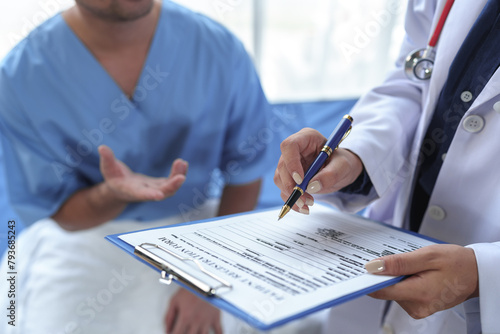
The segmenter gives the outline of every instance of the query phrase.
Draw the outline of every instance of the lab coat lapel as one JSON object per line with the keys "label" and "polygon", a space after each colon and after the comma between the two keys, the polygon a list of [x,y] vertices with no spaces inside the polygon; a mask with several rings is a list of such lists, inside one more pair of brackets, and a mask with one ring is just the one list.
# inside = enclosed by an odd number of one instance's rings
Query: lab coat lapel
{"label": "lab coat lapel", "polygon": [[482,105],[488,102],[494,98],[498,98],[500,94],[500,72],[497,68],[497,70],[492,76],[484,88],[478,96],[472,105],[469,109],[467,113],[475,113],[475,110],[479,108]]}
{"label": "lab coat lapel", "polygon": [[[430,85],[422,89],[424,90],[422,117],[418,125],[412,148],[412,154],[410,161],[418,162],[420,149],[427,129],[435,109],[439,96],[447,78],[450,66],[467,35],[488,0],[476,0],[474,1],[455,1],[452,7],[442,31],[436,49],[436,56],[432,76],[428,83],[423,82],[422,85]],[[437,5],[437,12],[433,20],[433,31],[439,19],[446,0],[441,0]],[[403,207],[395,215],[404,221],[406,226],[408,224],[406,212],[407,207]],[[409,199],[411,195],[412,181],[409,185],[402,193],[405,198]],[[412,167],[417,168],[416,164]]]}
{"label": "lab coat lapel", "polygon": [[[488,0],[476,0],[474,1],[455,1],[444,26],[436,48],[436,57],[432,77],[430,81],[429,92],[424,112],[426,117],[426,128],[433,112],[441,91],[446,81],[450,67],[458,51],[474,23]],[[434,20],[439,19],[439,13]]]}
{"label": "lab coat lapel", "polygon": [[[488,0],[465,1],[455,1],[444,26],[436,48],[436,56],[432,75],[426,91],[427,95],[424,99],[424,104],[423,115],[419,125],[417,131],[413,145],[414,156],[412,161],[417,161],[418,153],[424,136],[431,119],[441,91],[446,81],[451,64],[468,33],[474,23]],[[433,27],[435,27],[440,16],[445,0],[443,0],[437,5],[438,11],[434,18]]]}

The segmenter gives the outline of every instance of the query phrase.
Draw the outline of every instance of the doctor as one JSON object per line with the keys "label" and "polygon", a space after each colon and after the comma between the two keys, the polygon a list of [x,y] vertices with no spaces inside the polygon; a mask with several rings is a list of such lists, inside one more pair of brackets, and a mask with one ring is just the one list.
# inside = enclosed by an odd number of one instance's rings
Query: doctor
{"label": "doctor", "polygon": [[[437,0],[409,0],[406,22],[406,35],[396,67],[384,82],[360,99],[351,114],[354,118],[353,131],[333,157],[311,181],[307,191],[292,209],[307,214],[314,200],[311,194],[322,194],[320,198],[353,213],[369,204],[366,214],[371,218],[413,230],[449,243],[425,248],[409,253],[384,257],[367,263],[366,270],[378,275],[410,275],[406,280],[371,294],[375,299],[365,297],[331,310],[329,333],[416,333],[500,333],[500,292],[498,281],[500,274],[500,175],[498,171],[500,148],[496,140],[500,126],[500,35],[500,0],[455,1]],[[281,146],[282,154],[276,170],[275,182],[281,190],[283,200],[287,199],[296,183],[300,183],[308,166],[325,141],[324,137],[312,129],[304,129],[285,140]],[[414,52],[426,47],[426,51]]]}

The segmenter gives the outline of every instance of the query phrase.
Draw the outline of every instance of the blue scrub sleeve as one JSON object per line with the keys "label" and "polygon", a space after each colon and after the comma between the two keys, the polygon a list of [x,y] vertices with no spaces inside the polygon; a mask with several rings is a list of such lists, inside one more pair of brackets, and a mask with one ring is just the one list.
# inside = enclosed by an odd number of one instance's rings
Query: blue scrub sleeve
{"label": "blue scrub sleeve", "polygon": [[25,115],[22,106],[22,101],[10,87],[3,73],[0,78],[0,129],[3,135],[2,143],[6,185],[6,189],[13,208],[27,226],[38,220],[52,216],[70,195],[83,186],[76,178],[67,178],[63,179],[59,177],[58,169],[63,165],[51,154],[53,150],[44,139],[43,136]]}

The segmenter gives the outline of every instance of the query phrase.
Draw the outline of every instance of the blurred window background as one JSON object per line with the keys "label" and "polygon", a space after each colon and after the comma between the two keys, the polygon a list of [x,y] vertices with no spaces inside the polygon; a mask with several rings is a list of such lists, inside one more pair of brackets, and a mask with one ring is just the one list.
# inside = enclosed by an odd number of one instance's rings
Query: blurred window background
{"label": "blurred window background", "polygon": [[[406,2],[399,0],[266,0],[173,0],[183,5],[219,21],[239,37],[253,58],[260,75],[265,92],[272,103],[334,100],[357,97],[373,86],[381,82],[394,62],[404,33],[403,22]],[[74,0],[20,0],[16,1],[2,1],[0,5],[0,59],[32,29],[51,16],[73,4]]]}
{"label": "blurred window background", "polygon": [[[359,96],[382,81],[395,61],[404,32],[403,22],[406,1],[396,0],[266,0],[172,0],[212,18],[227,27],[241,40],[252,57],[260,76],[264,90],[273,107],[273,117],[282,120],[284,114],[291,119],[284,119],[287,125],[282,132],[275,134],[272,157],[279,158],[279,143],[290,134],[305,126],[315,127],[327,137],[334,121],[351,108]],[[23,0],[13,1],[1,0],[0,5],[0,60],[33,29],[48,18],[74,4],[74,0]],[[4,192],[5,182],[2,164],[3,154],[0,146],[0,216],[2,223],[11,219],[16,220],[16,231],[20,232],[23,226],[10,207]],[[263,207],[280,204],[279,190],[272,182],[273,170],[265,175],[260,203]],[[5,249],[7,230],[1,230],[0,235],[0,256]]]}

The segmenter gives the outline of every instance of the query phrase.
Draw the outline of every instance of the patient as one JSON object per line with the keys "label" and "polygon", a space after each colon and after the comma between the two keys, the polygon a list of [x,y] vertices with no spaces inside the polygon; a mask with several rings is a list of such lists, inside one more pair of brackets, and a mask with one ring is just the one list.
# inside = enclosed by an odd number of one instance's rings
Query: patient
{"label": "patient", "polygon": [[223,325],[219,311],[183,289],[158,284],[156,273],[104,240],[105,235],[254,209],[259,192],[260,176],[266,168],[265,153],[255,154],[248,140],[264,128],[268,104],[252,64],[241,43],[219,24],[168,1],[163,3],[151,0],[130,1],[77,0],[75,6],[45,22],[14,48],[0,64],[0,121],[8,194],[17,213],[29,227],[23,234],[18,247],[18,323],[0,332],[39,333],[206,333],[237,332],[243,325]]}

